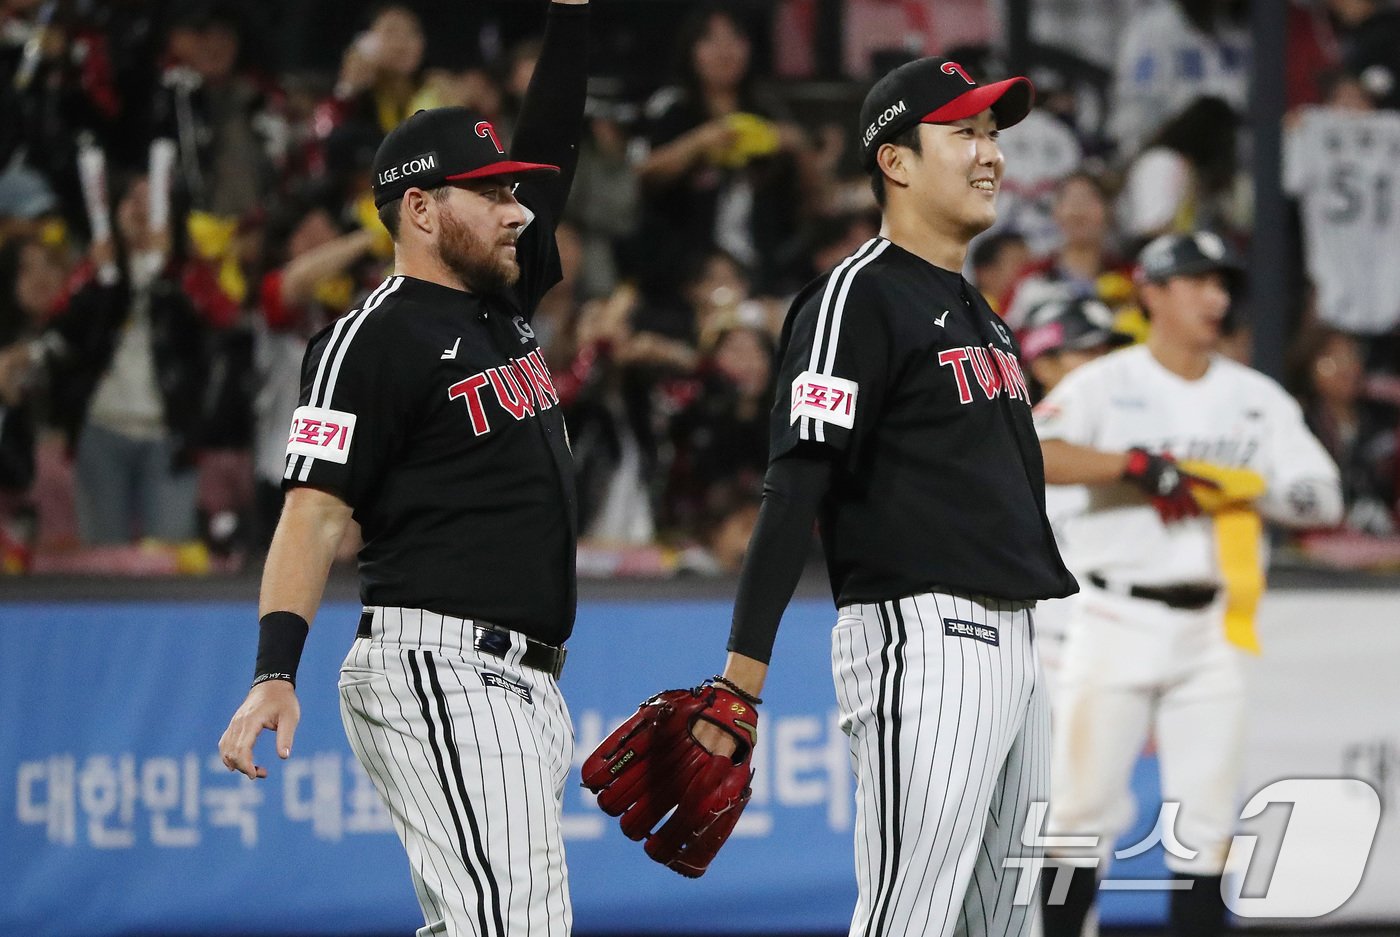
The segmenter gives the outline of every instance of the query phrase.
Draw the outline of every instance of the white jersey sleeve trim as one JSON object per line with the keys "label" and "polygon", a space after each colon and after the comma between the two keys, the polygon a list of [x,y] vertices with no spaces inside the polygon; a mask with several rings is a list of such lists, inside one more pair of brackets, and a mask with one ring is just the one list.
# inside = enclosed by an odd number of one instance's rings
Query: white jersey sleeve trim
{"label": "white jersey sleeve trim", "polygon": [[[385,299],[399,288],[403,281],[403,277],[390,277],[373,290],[362,307],[337,321],[319,363],[308,403],[313,408],[329,405],[346,351],[366,316],[380,306]],[[283,478],[290,478],[295,474],[298,480],[305,482],[316,459],[309,454],[294,453],[289,450],[287,467]]]}
{"label": "white jersey sleeve trim", "polygon": [[[878,237],[867,242],[838,266],[826,284],[816,326],[808,371],[831,376],[834,365],[842,320],[851,282],[860,271],[888,248],[890,242]],[[802,415],[799,424],[799,439],[825,442],[824,423]],[[826,351],[825,363],[821,365],[823,347]]]}

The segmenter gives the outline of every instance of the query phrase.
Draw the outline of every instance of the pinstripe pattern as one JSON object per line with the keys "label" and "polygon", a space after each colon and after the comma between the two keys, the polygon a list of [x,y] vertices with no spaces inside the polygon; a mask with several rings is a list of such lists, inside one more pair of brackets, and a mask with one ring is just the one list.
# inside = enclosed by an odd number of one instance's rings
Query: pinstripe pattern
{"label": "pinstripe pattern", "polygon": [[[848,735],[857,782],[856,853],[858,896],[850,937],[920,934],[1020,935],[1029,933],[1032,907],[1013,904],[1017,872],[1003,868],[1003,860],[1026,853],[1019,839],[1033,801],[1047,799],[1049,788],[1049,717],[1031,637],[1029,604],[934,592],[887,603],[845,606],[833,633],[832,664],[842,728]],[[999,645],[944,633],[945,618],[996,628]]]}
{"label": "pinstripe pattern", "polygon": [[[838,265],[829,277],[824,290],[814,334],[808,370],[818,373],[832,374],[844,310],[851,283],[857,273],[886,249],[891,243],[879,237],[868,241]],[[804,416],[799,419],[799,439],[824,441],[824,424]],[[826,351],[824,365],[822,361],[822,349]]]}
{"label": "pinstripe pattern", "polygon": [[[389,277],[371,292],[361,308],[337,319],[319,362],[308,402],[309,406],[327,406],[331,399],[342,362],[350,343],[367,315],[375,310],[387,296],[397,290],[403,281],[403,277]],[[291,478],[295,473],[299,480],[305,481],[315,460],[312,456],[292,455],[288,457],[284,478]]]}
{"label": "pinstripe pattern", "polygon": [[[506,937],[564,937],[573,924],[561,830],[563,791],[573,754],[573,730],[557,685],[548,675],[518,666],[525,646],[517,634],[504,658],[479,653],[472,648],[472,621],[412,609],[375,608],[374,637],[356,640],[342,667],[340,686],[342,717],[350,744],[384,800],[407,852],[415,891],[427,923],[417,933]],[[487,673],[527,690],[531,700],[482,681]]]}

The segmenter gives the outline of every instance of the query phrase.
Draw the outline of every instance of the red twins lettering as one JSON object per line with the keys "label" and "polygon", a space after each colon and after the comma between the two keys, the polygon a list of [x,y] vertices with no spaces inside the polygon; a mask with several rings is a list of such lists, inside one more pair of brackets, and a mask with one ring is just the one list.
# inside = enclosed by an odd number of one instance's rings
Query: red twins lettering
{"label": "red twins lettering", "polygon": [[1024,375],[1016,358],[1011,354],[990,345],[985,347],[967,346],[942,350],[938,356],[939,365],[952,367],[961,404],[973,403],[973,380],[980,389],[985,399],[992,400],[1004,392],[1015,399],[1029,402],[1030,396]]}
{"label": "red twins lettering", "polygon": [[480,436],[492,430],[483,398],[483,389],[489,386],[498,404],[514,419],[518,421],[559,404],[559,398],[540,350],[534,349],[524,357],[512,360],[507,364],[476,373],[450,386],[448,390],[449,399],[454,400],[461,398],[466,402],[474,434]]}

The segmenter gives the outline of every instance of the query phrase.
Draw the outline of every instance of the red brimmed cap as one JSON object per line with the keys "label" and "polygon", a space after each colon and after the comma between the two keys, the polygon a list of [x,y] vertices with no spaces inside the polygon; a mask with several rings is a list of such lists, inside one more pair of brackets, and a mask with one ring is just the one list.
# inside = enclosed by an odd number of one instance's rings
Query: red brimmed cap
{"label": "red brimmed cap", "polygon": [[1019,77],[979,86],[958,63],[939,57],[929,57],[905,64],[891,71],[878,81],[867,94],[860,112],[860,133],[863,163],[868,170],[875,167],[875,155],[881,145],[917,123],[950,123],[991,109],[997,120],[998,129],[1004,129],[1021,121],[1030,111],[1034,96],[1033,86],[1027,78]]}
{"label": "red brimmed cap", "polygon": [[377,151],[373,166],[373,190],[376,207],[400,198],[410,187],[431,189],[451,182],[501,176],[518,176],[559,171],[557,166],[513,160],[507,155],[492,124],[475,112],[463,107],[447,107],[417,111],[387,135]]}

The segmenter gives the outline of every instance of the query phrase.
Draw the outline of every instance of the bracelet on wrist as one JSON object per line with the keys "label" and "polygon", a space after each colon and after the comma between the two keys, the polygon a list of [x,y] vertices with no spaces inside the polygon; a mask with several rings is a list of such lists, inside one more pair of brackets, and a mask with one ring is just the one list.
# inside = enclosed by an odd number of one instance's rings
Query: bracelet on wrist
{"label": "bracelet on wrist", "polygon": [[715,675],[710,679],[709,683],[720,685],[751,705],[757,706],[763,703],[761,698],[743,689],[732,681],[720,675]]}
{"label": "bracelet on wrist", "polygon": [[286,611],[275,611],[262,616],[259,622],[260,629],[256,664],[252,687],[270,680],[284,680],[295,686],[296,674],[306,638],[309,632],[309,624],[300,615]]}

